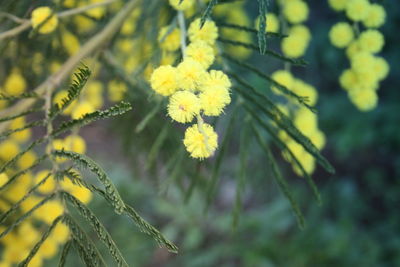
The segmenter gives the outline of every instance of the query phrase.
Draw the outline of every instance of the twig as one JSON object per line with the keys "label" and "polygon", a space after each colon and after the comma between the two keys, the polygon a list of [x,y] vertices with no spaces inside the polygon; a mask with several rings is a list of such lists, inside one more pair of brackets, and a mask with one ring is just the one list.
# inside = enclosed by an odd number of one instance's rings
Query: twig
{"label": "twig", "polygon": [[[44,82],[34,89],[34,92],[38,95],[43,95],[47,87],[50,86],[49,90],[53,91],[55,87],[59,85],[70,73],[80,61],[92,53],[97,49],[103,45],[116,33],[118,29],[128,17],[129,13],[136,7],[137,0],[130,0],[105,27],[82,46],[78,53],[68,59],[62,66],[59,71],[47,78]],[[0,112],[0,117],[8,116],[25,110],[32,106],[35,102],[35,99],[25,99]],[[0,125],[0,133],[4,131],[10,122],[5,122]]]}
{"label": "twig", "polygon": [[9,13],[3,12],[0,11],[0,16],[6,17],[7,18],[15,22],[20,24],[26,21],[25,19],[22,19],[14,15]]}
{"label": "twig", "polygon": [[[58,13],[55,15],[59,18],[63,18],[78,14],[83,13],[91,9],[101,6],[110,4],[116,1],[117,0],[107,0],[107,1],[96,3],[82,7],[77,8],[64,11]],[[10,30],[0,33],[0,41],[14,36],[24,31],[32,26],[32,24],[31,20],[23,20],[22,24]],[[16,16],[12,15],[10,15],[14,17]]]}

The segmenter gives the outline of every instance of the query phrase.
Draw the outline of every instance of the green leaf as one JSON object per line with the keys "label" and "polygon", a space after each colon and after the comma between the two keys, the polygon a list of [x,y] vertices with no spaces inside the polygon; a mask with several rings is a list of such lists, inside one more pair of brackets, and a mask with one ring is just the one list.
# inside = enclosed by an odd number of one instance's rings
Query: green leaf
{"label": "green leaf", "polygon": [[[301,66],[306,66],[308,63],[303,59],[294,59],[286,57],[274,51],[267,49],[266,49],[264,54],[267,55],[271,56],[283,61],[288,62],[294,65]],[[260,49],[258,46],[248,43],[238,41],[230,40],[219,37],[218,40],[219,41],[230,45],[239,46],[252,50],[259,51]]]}
{"label": "green leaf", "polygon": [[2,92],[0,92],[0,100],[6,100],[11,101],[23,99],[30,98],[39,98],[39,97],[36,93],[32,91],[33,92],[26,92],[16,96],[8,95],[7,95]]}
{"label": "green leaf", "polygon": [[309,109],[311,111],[315,113],[316,109],[313,107],[307,104],[308,97],[306,96],[300,96],[295,93],[291,90],[289,89],[285,86],[277,82],[273,79],[256,68],[242,61],[239,61],[228,55],[228,54],[224,53],[222,56],[232,62],[256,74],[263,79],[267,81],[274,86],[281,92],[286,95],[295,99],[302,105]]}
{"label": "green leaf", "polygon": [[334,169],[330,163],[320,153],[320,152],[310,140],[310,139],[300,132],[293,124],[290,118],[280,111],[266,95],[260,94],[257,90],[237,76],[236,74],[230,74],[237,82],[249,90],[244,90],[238,87],[233,88],[252,104],[256,106],[275,122],[280,127],[285,130],[287,134],[291,136],[295,141],[302,145],[304,149],[316,158],[318,163],[323,167],[330,173],[334,173]]}
{"label": "green leaf", "polygon": [[159,154],[159,152],[164,142],[168,136],[169,125],[168,124],[164,126],[161,131],[158,135],[156,139],[150,149],[149,152],[146,164],[146,169],[150,169],[153,165],[156,159],[156,158]]}
{"label": "green leaf", "polygon": [[63,218],[63,216],[59,216],[53,221],[51,225],[43,234],[41,238],[35,245],[31,250],[28,255],[18,266],[20,267],[24,267],[28,266],[28,265],[32,259],[36,254],[42,245],[46,240],[56,226]]}
{"label": "green leaf", "polygon": [[17,118],[21,117],[35,113],[39,111],[41,111],[44,109],[41,107],[37,107],[39,108],[32,108],[21,112],[17,114],[1,118],[0,121],[1,122],[12,120]]}
{"label": "green leaf", "polygon": [[91,72],[87,66],[83,65],[83,67],[82,68],[78,68],[78,72],[74,74],[75,78],[68,90],[68,94],[66,98],[61,99],[61,104],[56,103],[50,110],[49,114],[49,118],[52,119],[62,112],[76,99],[77,99],[88,80],[91,74]]}
{"label": "green leaf", "polygon": [[267,8],[267,4],[266,0],[258,0],[259,4],[259,27],[257,37],[258,35],[258,42],[261,54],[265,54],[265,52],[267,48],[266,35],[265,36],[266,28],[266,22],[267,24],[266,18]]}
{"label": "green leaf", "polygon": [[156,105],[153,108],[150,112],[146,114],[146,115],[138,124],[135,129],[135,133],[140,133],[154,117],[161,109],[161,101],[157,101]]}
{"label": "green leaf", "polygon": [[163,236],[159,231],[147,222],[130,206],[126,204],[125,207],[125,214],[129,216],[135,223],[139,228],[141,231],[149,235],[155,239],[159,244],[161,246],[167,247],[168,251],[169,251],[173,253],[177,253],[178,251],[178,247],[170,241]]}
{"label": "green leaf", "polygon": [[111,236],[103,225],[91,210],[84,204],[80,201],[70,194],[66,192],[61,192],[61,194],[65,200],[73,205],[78,211],[90,224],[100,240],[105,244],[109,251],[112,256],[119,266],[128,266],[128,265],[118,248],[113,240]]}
{"label": "green leaf", "polygon": [[262,137],[257,129],[253,124],[253,130],[256,136],[257,140],[261,147],[264,151],[267,157],[270,169],[271,169],[274,177],[281,190],[289,201],[291,205],[293,211],[297,219],[299,225],[302,230],[304,227],[304,218],[300,209],[296,201],[292,195],[290,191],[289,186],[287,182],[283,177],[270,149],[268,145]]}
{"label": "green leaf", "polygon": [[218,2],[218,0],[210,0],[207,6],[202,15],[200,23],[200,27],[201,29],[204,25],[208,17],[210,17],[213,8]]}
{"label": "green leaf", "polygon": [[316,185],[311,177],[304,168],[300,162],[290,149],[287,146],[284,142],[280,140],[278,136],[270,126],[259,118],[252,110],[247,107],[246,107],[251,114],[252,112],[253,117],[257,122],[257,123],[265,129],[269,134],[272,139],[278,146],[282,151],[287,151],[294,162],[299,169],[300,169],[303,176],[304,177],[311,188],[316,199],[319,205],[320,203],[321,205],[321,197],[318,189]]}
{"label": "green leaf", "polygon": [[73,240],[74,240],[74,244],[81,258],[86,265],[95,267],[102,266],[107,266],[104,261],[100,253],[96,247],[87,235],[81,228],[73,219],[70,215],[65,215],[63,221],[69,228],[71,232]]}
{"label": "green leaf", "polygon": [[74,119],[67,122],[62,123],[60,127],[52,132],[51,135],[53,137],[58,136],[58,135],[67,131],[73,128],[79,127],[79,128],[92,122],[102,119],[104,119],[123,114],[132,109],[131,105],[128,103],[123,101],[118,104],[112,107],[102,111],[97,111],[84,115],[82,118],[78,119]]}
{"label": "green leaf", "polygon": [[64,267],[66,262],[67,257],[69,253],[72,243],[71,239],[70,241],[69,239],[64,245],[61,251],[61,254],[59,262],[58,267]]}
{"label": "green leaf", "polygon": [[83,167],[88,169],[95,174],[98,179],[103,185],[107,194],[110,198],[112,200],[112,204],[117,214],[122,214],[125,208],[125,205],[117,190],[115,186],[111,180],[102,168],[95,162],[91,159],[85,155],[80,154],[72,151],[56,150],[51,153],[55,156],[58,157],[66,158],[72,161],[76,164]]}
{"label": "green leaf", "polygon": [[[220,28],[228,28],[252,33],[257,34],[260,32],[256,29],[242,25],[235,24],[223,22],[221,21],[216,21],[218,22],[217,25]],[[289,36],[278,33],[272,32],[266,32],[264,33],[267,38],[277,38],[281,39]]]}

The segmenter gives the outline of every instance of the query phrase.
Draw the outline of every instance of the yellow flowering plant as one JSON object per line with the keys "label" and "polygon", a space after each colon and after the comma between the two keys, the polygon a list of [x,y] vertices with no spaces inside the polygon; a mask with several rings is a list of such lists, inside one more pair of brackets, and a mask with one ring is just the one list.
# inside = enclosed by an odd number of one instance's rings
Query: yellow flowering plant
{"label": "yellow flowering plant", "polygon": [[[310,21],[313,10],[306,0],[258,0],[252,13],[246,1],[186,0],[150,1],[141,0],[25,1],[16,7],[6,0],[5,15],[0,18],[0,51],[1,55],[0,82],[0,226],[0,265],[45,266],[60,253],[60,263],[64,262],[69,251],[74,247],[85,266],[100,266],[107,262],[97,249],[94,240],[103,242],[117,266],[129,266],[107,229],[90,208],[96,197],[108,203],[118,215],[126,215],[144,232],[170,251],[177,253],[176,245],[143,219],[124,199],[111,177],[88,155],[94,146],[91,141],[97,134],[96,130],[85,132],[82,127],[100,119],[115,117],[112,138],[123,143],[125,155],[135,171],[151,172],[158,186],[163,190],[176,183],[179,192],[189,199],[200,181],[208,206],[214,199],[223,168],[238,169],[240,179],[236,187],[236,198],[239,203],[250,161],[246,153],[248,144],[254,144],[268,163],[263,171],[272,175],[288,200],[300,226],[304,226],[304,218],[275,157],[280,157],[296,175],[303,177],[319,202],[320,196],[312,177],[318,165],[332,173],[334,169],[321,153],[327,138],[320,128],[316,111],[319,93],[300,69],[308,65],[304,59],[313,39]],[[329,41],[349,58],[349,67],[339,78],[339,83],[347,92],[352,102],[362,110],[369,110],[376,106],[378,85],[387,75],[389,67],[384,58],[377,56],[384,46],[384,37],[377,29],[385,22],[385,11],[382,6],[363,0],[328,0],[332,9],[345,14],[348,20],[336,23],[327,35]],[[86,235],[87,227],[80,224],[83,220],[98,237]],[[230,153],[237,154],[238,160],[224,160]]]}

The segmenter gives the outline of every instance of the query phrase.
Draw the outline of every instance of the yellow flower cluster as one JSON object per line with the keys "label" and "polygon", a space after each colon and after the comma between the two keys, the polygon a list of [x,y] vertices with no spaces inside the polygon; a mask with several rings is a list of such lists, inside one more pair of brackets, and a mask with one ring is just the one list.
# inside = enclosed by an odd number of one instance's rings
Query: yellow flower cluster
{"label": "yellow flower cluster", "polygon": [[372,4],[367,0],[352,0],[346,1],[330,0],[329,3],[332,8],[337,11],[344,11],[349,20],[359,24],[355,27],[361,27],[360,21],[367,29],[360,31],[355,29],[348,22],[339,22],[332,26],[329,35],[331,43],[337,48],[346,49],[346,55],[350,62],[350,68],[343,71],[339,79],[341,87],[346,90],[351,101],[360,111],[368,111],[373,109],[377,106],[378,100],[377,90],[379,89],[379,83],[388,76],[389,66],[385,59],[375,55],[381,51],[384,45],[384,35],[376,29],[384,24],[386,14],[384,8],[377,4]]}
{"label": "yellow flower cluster", "polygon": [[[193,125],[186,130],[184,140],[184,145],[192,157],[202,159],[212,156],[218,145],[217,140],[217,135],[211,125],[204,123],[201,114],[208,116],[219,116],[231,100],[229,91],[231,84],[226,74],[218,70],[207,70],[214,63],[215,57],[213,46],[218,36],[218,29],[213,21],[207,20],[203,27],[200,29],[200,19],[196,19],[189,25],[188,32],[188,36],[190,43],[187,48],[183,47],[184,58],[176,67],[169,65],[163,65],[154,70],[150,79],[151,88],[160,95],[169,97],[168,114],[173,120],[182,123],[190,123],[197,118],[197,124]],[[168,39],[172,42],[179,42],[181,36],[175,36],[174,38]],[[161,47],[169,47],[169,44],[161,44]],[[164,42],[169,41],[165,37]]]}
{"label": "yellow flower cluster", "polygon": [[33,29],[37,29],[39,33],[43,34],[47,34],[53,32],[56,28],[58,24],[58,19],[57,17],[49,7],[40,7],[35,9],[32,11],[31,20]]}
{"label": "yellow flower cluster", "polygon": [[[281,49],[284,55],[291,58],[298,58],[304,56],[309,45],[311,38],[311,33],[307,26],[304,25],[309,15],[309,10],[308,6],[306,2],[301,0],[292,0],[288,1],[279,1],[282,11],[283,16],[290,25],[287,31],[288,37],[283,39],[281,43]],[[274,14],[271,19],[273,21],[276,19]],[[268,19],[268,14],[267,15],[267,21]]]}

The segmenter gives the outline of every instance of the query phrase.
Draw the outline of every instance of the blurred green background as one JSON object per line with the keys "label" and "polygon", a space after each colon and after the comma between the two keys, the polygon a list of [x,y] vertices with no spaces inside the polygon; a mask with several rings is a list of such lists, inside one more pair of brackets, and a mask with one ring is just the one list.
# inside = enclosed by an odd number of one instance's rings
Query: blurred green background
{"label": "blurred green background", "polygon": [[[232,226],[232,213],[234,209],[236,179],[230,170],[237,168],[239,154],[232,151],[224,160],[217,195],[211,207],[206,211],[204,193],[196,187],[188,199],[172,184],[166,189],[159,185],[170,175],[164,172],[147,172],[140,168],[146,160],[138,156],[134,165],[121,155],[125,150],[121,141],[100,146],[92,139],[88,155],[94,155],[116,181],[123,196],[147,219],[156,226],[179,246],[180,254],[173,255],[157,247],[154,241],[136,230],[126,218],[114,216],[110,207],[104,207],[103,200],[95,199],[90,205],[104,222],[129,262],[134,262],[138,266],[400,266],[400,149],[400,107],[399,103],[400,51],[399,47],[400,5],[398,1],[382,1],[388,13],[387,23],[382,29],[387,42],[382,55],[389,61],[391,68],[390,75],[383,83],[379,92],[379,105],[375,110],[365,113],[358,111],[350,102],[338,83],[338,76],[348,63],[343,53],[329,44],[328,33],[330,26],[342,18],[328,8],[326,1],[308,1],[312,8],[311,17],[308,23],[312,31],[313,39],[306,58],[310,62],[307,68],[294,70],[295,74],[319,89],[318,111],[320,128],[326,133],[328,145],[323,152],[336,169],[336,174],[330,175],[319,168],[313,176],[322,194],[323,204],[318,205],[303,180],[293,174],[289,165],[283,162],[282,167],[296,198],[305,214],[306,228],[300,231],[287,201],[265,168],[265,160],[254,144],[248,146],[252,150],[251,171],[243,197],[243,208],[236,228]],[[131,136],[133,142],[141,143],[154,142],[154,138],[138,134]],[[196,171],[193,166],[193,173],[186,174],[200,181],[208,178],[195,175]],[[104,136],[110,141],[109,135],[118,136],[118,132],[104,131]],[[92,129],[83,129],[83,135],[90,136]],[[251,76],[253,85],[261,82]],[[110,152],[116,161],[109,163]],[[257,63],[259,59],[255,55],[252,61]],[[239,143],[235,136],[233,144]],[[255,7],[249,6],[250,13]]]}

